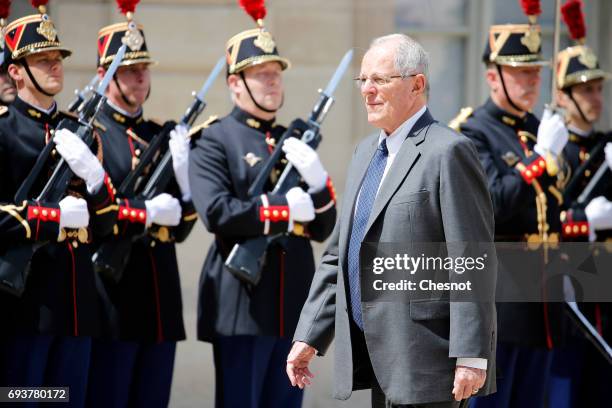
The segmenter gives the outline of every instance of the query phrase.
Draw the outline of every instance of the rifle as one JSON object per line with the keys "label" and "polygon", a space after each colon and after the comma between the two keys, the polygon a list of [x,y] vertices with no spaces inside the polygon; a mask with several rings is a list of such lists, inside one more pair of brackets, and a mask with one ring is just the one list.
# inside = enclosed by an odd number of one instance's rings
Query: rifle
{"label": "rifle", "polygon": [[77,112],[81,110],[85,107],[85,104],[91,95],[94,91],[100,80],[98,75],[96,73],[91,79],[87,85],[81,90],[75,88],[75,98],[68,106],[68,112],[72,113]]}
{"label": "rifle", "polygon": [[566,313],[569,315],[576,325],[585,336],[605,358],[608,363],[612,365],[612,349],[601,335],[597,331],[580,310],[576,302],[567,301],[565,302],[566,308]]}
{"label": "rifle", "polygon": [[[141,157],[138,164],[123,181],[118,190],[118,197],[137,197],[143,200],[148,200],[165,191],[173,175],[172,158],[171,152],[167,150],[159,161],[150,177],[146,180],[145,170],[153,161],[169,134],[176,126],[175,121],[167,121],[161,131],[153,138]],[[102,243],[92,257],[95,271],[114,283],[118,283],[121,279],[129,258],[133,242],[140,237],[117,239]],[[205,108],[206,104],[204,98],[207,93],[225,65],[225,58],[220,58],[206,80],[199,92],[194,94],[194,99],[183,115],[179,123],[190,127]],[[146,182],[145,186],[141,188],[141,185]]]}
{"label": "rifle", "polygon": [[593,199],[595,194],[600,191],[602,184],[609,181],[610,171],[608,164],[604,161],[599,168],[595,174],[589,182],[583,191],[579,196],[577,200],[578,204],[585,206]]}
{"label": "rifle", "polygon": [[[26,242],[24,243],[17,243],[1,251],[0,256],[0,289],[19,297],[23,294],[33,255],[41,247],[47,242]],[[78,124],[75,132],[90,148],[93,143],[93,123],[102,106],[106,99],[105,92],[125,53],[126,47],[124,44],[120,49],[106,74],[94,94],[88,101],[86,105],[79,113]],[[63,198],[71,180],[74,174],[63,158],[58,161],[50,178],[36,197],[36,201],[58,202]],[[40,153],[33,168],[20,187],[15,197],[15,202],[22,202],[35,195],[32,191],[34,184],[39,180],[48,162],[55,145],[51,140]],[[57,125],[56,130],[67,128],[74,128],[73,120],[64,119]]]}
{"label": "rifle", "polygon": [[[307,123],[300,119],[294,120],[277,143],[274,151],[264,164],[248,191],[249,196],[254,197],[265,193],[264,189],[270,174],[282,156],[282,145],[287,138],[301,135],[301,140],[314,149],[318,147],[321,140],[320,127],[334,101],[333,94],[342,77],[348,68],[353,56],[353,50],[349,50],[344,56],[335,71],[325,90],[320,92],[319,98],[311,112]],[[259,281],[268,246],[273,242],[286,234],[278,234],[271,236],[262,236],[245,240],[244,242],[235,244],[227,258],[225,264],[229,271],[242,281],[251,285],[256,285]],[[301,176],[291,164],[287,163],[271,194],[285,194],[292,188],[299,185]]]}

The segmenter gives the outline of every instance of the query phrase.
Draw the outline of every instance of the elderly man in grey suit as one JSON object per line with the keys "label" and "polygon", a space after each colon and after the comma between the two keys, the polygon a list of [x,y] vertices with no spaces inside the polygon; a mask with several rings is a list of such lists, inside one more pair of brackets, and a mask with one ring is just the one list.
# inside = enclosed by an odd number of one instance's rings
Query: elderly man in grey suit
{"label": "elderly man in grey suit", "polygon": [[370,136],[357,146],[350,167],[339,219],[312,283],[308,299],[303,308],[287,363],[287,373],[293,385],[302,388],[310,383],[313,376],[308,367],[313,357],[325,353],[336,335],[334,397],[347,400],[353,390],[372,388],[372,407],[458,407],[472,395],[484,395],[495,391],[495,352],[496,322],[495,307],[492,302],[450,302],[446,296],[441,300],[382,302],[362,300],[359,258],[361,242],[492,242],[494,224],[492,206],[483,171],[472,143],[465,137],[436,122],[427,109],[428,79],[428,56],[420,44],[405,35],[395,34],[375,39],[363,58],[360,76],[356,78],[365,104],[369,123],[380,129],[380,133]]}

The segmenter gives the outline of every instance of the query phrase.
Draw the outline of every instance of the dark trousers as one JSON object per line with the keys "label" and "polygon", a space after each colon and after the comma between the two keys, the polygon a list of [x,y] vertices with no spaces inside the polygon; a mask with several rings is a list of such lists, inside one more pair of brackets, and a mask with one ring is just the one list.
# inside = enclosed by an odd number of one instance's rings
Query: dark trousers
{"label": "dark trousers", "polygon": [[[585,342],[585,347],[583,357],[583,362],[582,379],[577,406],[582,407],[604,407],[610,405],[610,393],[612,382],[612,367],[596,348],[590,342]],[[612,339],[605,339],[610,343]]]}
{"label": "dark trousers", "polygon": [[87,407],[121,408],[128,407],[167,407],[169,402],[174,364],[176,342],[147,343],[103,340],[94,340],[93,345],[87,399]]}
{"label": "dark trousers", "polygon": [[470,408],[543,408],[552,359],[552,352],[542,348],[523,347],[507,343],[497,343],[497,365],[499,372],[497,379],[497,392],[483,397],[476,397],[471,399]]}
{"label": "dark trousers", "polygon": [[433,403],[418,404],[398,405],[390,403],[386,398],[383,392],[377,384],[372,390],[372,408],[458,408],[467,407],[468,400],[463,400],[462,402],[454,401],[449,401]]}
{"label": "dark trousers", "polygon": [[585,347],[591,346],[585,340],[574,335],[568,339],[568,343],[564,346],[552,351],[553,356],[552,361],[548,387],[548,408],[569,408],[582,406],[578,401],[578,395],[581,384],[584,364],[584,355]]}
{"label": "dark trousers", "polygon": [[286,360],[291,347],[291,340],[273,337],[253,336],[226,336],[216,338],[213,342],[213,350],[215,366],[216,382],[215,407],[223,408],[300,408],[304,392],[296,387],[292,387],[286,373]]}
{"label": "dark trousers", "polygon": [[[41,406],[48,407],[56,406],[67,407],[84,407],[87,384],[88,369],[90,361],[91,341],[90,337],[73,337],[42,335],[17,335],[3,340],[0,349],[0,356],[1,365],[0,380],[2,386],[31,387],[47,386],[52,387],[69,387],[69,403],[45,403]],[[40,403],[20,403],[19,407],[38,407]]]}

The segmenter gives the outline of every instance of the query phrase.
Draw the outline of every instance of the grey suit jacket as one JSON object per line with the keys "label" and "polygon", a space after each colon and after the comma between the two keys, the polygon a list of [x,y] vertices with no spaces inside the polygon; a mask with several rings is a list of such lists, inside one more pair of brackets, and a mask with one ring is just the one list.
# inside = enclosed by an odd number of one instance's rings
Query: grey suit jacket
{"label": "grey suit jacket", "polygon": [[[493,242],[494,223],[492,207],[485,176],[473,145],[467,138],[436,122],[427,110],[419,119],[405,139],[382,184],[372,210],[363,242]],[[450,302],[446,299],[403,302],[362,302],[365,340],[375,376],[388,399],[395,404],[412,404],[451,400],[456,361],[457,357],[479,357],[488,359],[487,382],[478,395],[484,395],[495,391],[496,316],[494,303]],[[314,346],[322,355],[336,336],[334,398],[348,399],[354,388],[348,286],[346,260],[354,205],[361,183],[378,143],[378,133],[367,138],[357,146],[350,166],[339,218],[315,275],[293,339]]]}

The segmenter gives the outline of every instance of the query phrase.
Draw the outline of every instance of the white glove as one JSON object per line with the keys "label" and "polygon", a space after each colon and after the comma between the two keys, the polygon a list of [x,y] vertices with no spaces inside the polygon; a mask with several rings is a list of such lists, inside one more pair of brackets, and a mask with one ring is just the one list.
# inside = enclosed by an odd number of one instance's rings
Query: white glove
{"label": "white glove", "polygon": [[585,213],[591,230],[599,230],[612,229],[612,202],[602,196],[598,196],[589,202],[585,209]]}
{"label": "white glove", "polygon": [[605,156],[606,161],[610,169],[612,169],[612,142],[608,142],[604,148]]}
{"label": "white glove", "polygon": [[92,194],[98,191],[104,180],[105,173],[101,164],[84,142],[75,134],[67,129],[62,129],[56,132],[53,141],[55,142],[57,152],[64,158],[71,169],[77,176],[85,181],[89,193]]}
{"label": "white glove", "polygon": [[282,150],[284,151],[287,159],[298,171],[309,187],[308,192],[312,193],[320,191],[325,187],[328,175],[319,158],[318,154],[309,145],[294,137],[289,137],[283,144]]}
{"label": "white glove", "polygon": [[299,187],[295,187],[286,192],[286,197],[289,209],[289,226],[288,231],[292,231],[294,222],[306,222],[314,220],[315,216],[314,206],[311,198],[309,194],[305,192]]}
{"label": "white glove", "polygon": [[59,225],[60,229],[63,228],[77,229],[78,228],[87,227],[89,223],[89,215],[87,203],[84,199],[71,196],[67,196],[59,202],[60,212],[60,218]]}
{"label": "white glove", "polygon": [[179,202],[177,199],[166,193],[162,193],[150,200],[146,200],[145,204],[147,216],[147,227],[153,223],[164,226],[175,226],[179,224],[182,210]]}
{"label": "white glove", "polygon": [[557,113],[553,114],[550,110],[546,109],[545,110],[537,132],[537,142],[534,147],[534,151],[544,158],[548,151],[555,156],[559,156],[569,139],[569,133],[561,116]]}
{"label": "white glove", "polygon": [[188,202],[191,198],[191,191],[189,183],[188,174],[189,143],[188,136],[188,130],[184,125],[178,124],[170,133],[169,147],[172,157],[172,162],[176,181],[181,191],[183,201]]}

